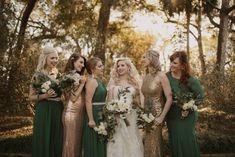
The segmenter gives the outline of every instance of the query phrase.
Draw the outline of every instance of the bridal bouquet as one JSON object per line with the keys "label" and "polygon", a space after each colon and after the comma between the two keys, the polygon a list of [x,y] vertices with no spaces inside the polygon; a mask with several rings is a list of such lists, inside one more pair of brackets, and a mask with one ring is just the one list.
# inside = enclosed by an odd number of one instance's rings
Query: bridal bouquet
{"label": "bridal bouquet", "polygon": [[[185,93],[177,93],[174,95],[173,96],[173,103],[174,103],[179,106],[182,110],[183,111],[197,111],[197,105],[195,104],[194,95],[193,93],[189,92]],[[182,119],[185,118],[182,114],[182,111],[181,113],[181,117]]]}
{"label": "bridal bouquet", "polygon": [[36,72],[35,76],[33,77],[32,86],[36,91],[37,94],[44,93],[46,93],[49,89],[53,88],[56,84],[55,81],[52,81],[51,78],[50,78],[46,75],[40,72]]}
{"label": "bridal bouquet", "polygon": [[98,134],[100,139],[104,141],[112,141],[113,137],[114,134],[116,130],[116,127],[118,124],[117,116],[118,117],[122,120],[124,120],[125,124],[128,126],[130,125],[128,120],[126,119],[126,115],[131,112],[132,108],[131,105],[133,98],[129,89],[129,87],[125,88],[123,88],[118,90],[118,92],[117,99],[113,100],[105,105],[103,109],[103,121],[96,127],[94,129]]}
{"label": "bridal bouquet", "polygon": [[60,80],[60,86],[62,90],[69,89],[73,87],[74,86],[78,86],[80,82],[81,77],[80,74],[79,74],[74,70],[71,71],[61,76],[59,80]]}
{"label": "bridal bouquet", "polygon": [[114,133],[115,133],[115,129],[117,125],[116,119],[115,119],[114,115],[104,115],[104,119],[103,121],[99,123],[100,124],[93,129],[98,133],[98,135],[101,141],[106,141],[104,142],[111,141],[112,141]]}
{"label": "bridal bouquet", "polygon": [[129,87],[127,87],[118,90],[118,94],[117,99],[113,100],[106,105],[104,109],[105,113],[109,115],[111,115],[110,114],[119,116],[120,118],[124,120],[125,124],[128,126],[130,125],[127,119],[126,118],[127,114],[129,114],[130,113],[132,109],[131,105],[133,98],[133,97],[130,93]]}
{"label": "bridal bouquet", "polygon": [[152,129],[153,131],[154,125],[154,120],[155,118],[151,112],[148,112],[143,109],[143,108],[138,107],[136,108],[137,116],[137,125],[139,129],[142,129],[146,131],[147,132],[151,132]]}
{"label": "bridal bouquet", "polygon": [[107,123],[105,122],[101,122],[99,126],[98,127],[94,127],[94,129],[97,133],[98,132],[99,135],[103,136],[107,136],[108,134],[106,129],[107,127]]}

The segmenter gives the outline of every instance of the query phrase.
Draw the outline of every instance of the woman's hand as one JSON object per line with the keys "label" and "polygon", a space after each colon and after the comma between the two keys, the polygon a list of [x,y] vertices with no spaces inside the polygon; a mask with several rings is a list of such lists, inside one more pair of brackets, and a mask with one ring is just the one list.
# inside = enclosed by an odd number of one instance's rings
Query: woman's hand
{"label": "woman's hand", "polygon": [[87,79],[86,76],[81,76],[80,81],[81,84],[85,84]]}
{"label": "woman's hand", "polygon": [[185,110],[181,111],[181,116],[184,118],[188,116],[189,112],[190,111],[183,111]]}
{"label": "woman's hand", "polygon": [[56,97],[57,96],[56,92],[52,89],[50,89],[45,93],[47,98]]}
{"label": "woman's hand", "polygon": [[155,125],[161,125],[163,123],[164,119],[164,117],[160,116],[156,118],[155,119],[154,121]]}
{"label": "woman's hand", "polygon": [[89,121],[88,125],[90,128],[94,128],[96,125],[95,121],[91,120],[92,121]]}

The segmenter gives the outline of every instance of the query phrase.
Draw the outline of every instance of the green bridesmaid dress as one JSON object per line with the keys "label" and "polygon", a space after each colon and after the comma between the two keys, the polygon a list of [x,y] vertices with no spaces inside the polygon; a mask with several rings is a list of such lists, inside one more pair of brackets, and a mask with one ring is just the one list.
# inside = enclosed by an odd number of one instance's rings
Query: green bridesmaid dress
{"label": "green bridesmaid dress", "polygon": [[[89,121],[87,113],[85,113],[84,121],[83,125],[84,123],[83,129],[84,127],[83,134],[83,145],[84,157],[106,157],[106,143],[101,141],[98,136],[98,134],[94,129],[89,127],[88,124]],[[92,108],[93,112],[93,115],[95,123],[98,124],[102,121],[102,115],[103,107],[105,103],[107,91],[105,86],[101,81],[97,79],[97,81],[98,85],[96,89],[92,100],[93,104]]]}
{"label": "green bridesmaid dress", "polygon": [[[36,109],[34,121],[33,132],[32,153],[32,157],[62,157],[63,135],[62,115],[63,109],[63,105],[62,101],[49,100],[43,99],[45,100],[38,101],[36,104]],[[61,96],[61,92],[59,87],[58,86],[54,86],[53,88],[57,94],[57,98]]]}
{"label": "green bridesmaid dress", "polygon": [[[196,111],[190,111],[190,112],[187,118],[181,119],[181,108],[175,104],[173,103],[167,115],[167,124],[169,135],[170,148],[171,152],[171,157],[200,157],[200,151],[195,131],[195,127],[198,117],[198,112]],[[188,85],[187,87],[181,84],[179,80],[172,77],[171,73],[170,72],[166,74],[168,78],[170,83],[173,95],[179,92],[184,93],[190,92],[194,94],[195,96],[194,100],[195,100],[197,104],[201,103],[202,102],[204,97],[204,93],[202,88],[198,80],[194,77],[190,77],[188,81]]]}

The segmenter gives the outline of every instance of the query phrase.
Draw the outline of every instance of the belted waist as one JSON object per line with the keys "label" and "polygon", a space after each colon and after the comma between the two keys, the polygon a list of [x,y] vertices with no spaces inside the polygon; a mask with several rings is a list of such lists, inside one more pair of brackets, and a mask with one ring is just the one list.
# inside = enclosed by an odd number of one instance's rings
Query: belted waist
{"label": "belted waist", "polygon": [[61,98],[60,97],[56,97],[54,98],[48,98],[45,100],[56,101],[61,101]]}
{"label": "belted waist", "polygon": [[92,104],[97,106],[101,105],[105,105],[105,102],[93,102]]}

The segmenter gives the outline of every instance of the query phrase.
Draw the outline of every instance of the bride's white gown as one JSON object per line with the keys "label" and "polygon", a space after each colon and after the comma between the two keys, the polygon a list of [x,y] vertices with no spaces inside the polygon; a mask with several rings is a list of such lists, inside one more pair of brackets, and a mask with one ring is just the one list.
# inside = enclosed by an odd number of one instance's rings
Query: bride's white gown
{"label": "bride's white gown", "polygon": [[[143,146],[142,139],[139,132],[136,122],[137,120],[137,116],[136,111],[132,109],[131,113],[127,115],[127,119],[131,125],[127,126],[123,120],[119,119],[118,120],[118,125],[116,129],[116,131],[113,137],[114,142],[108,142],[107,147],[107,157],[143,157]],[[128,100],[133,101],[131,96],[136,94],[135,88],[130,86],[129,91],[130,89],[130,93],[127,93]],[[122,86],[113,86],[113,98],[116,99],[118,94],[118,89],[123,88]]]}

